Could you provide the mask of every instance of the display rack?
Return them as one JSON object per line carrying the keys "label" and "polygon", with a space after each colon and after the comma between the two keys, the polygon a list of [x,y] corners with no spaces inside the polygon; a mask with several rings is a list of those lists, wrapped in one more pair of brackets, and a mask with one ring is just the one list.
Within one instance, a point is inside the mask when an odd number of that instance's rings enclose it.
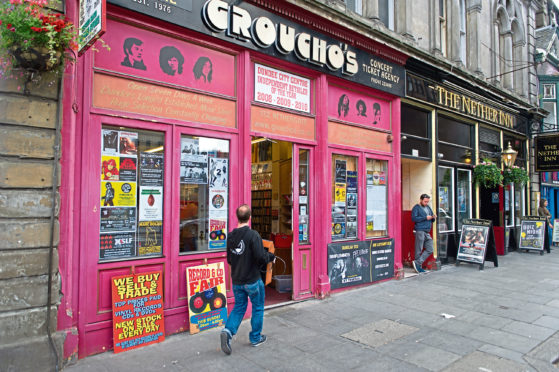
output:
{"label": "display rack", "polygon": [[271,183],[272,177],[271,166],[267,163],[262,164],[253,164],[251,178],[252,201],[251,205],[252,213],[252,229],[260,233],[260,234],[263,239],[271,239],[272,211],[272,194]]}

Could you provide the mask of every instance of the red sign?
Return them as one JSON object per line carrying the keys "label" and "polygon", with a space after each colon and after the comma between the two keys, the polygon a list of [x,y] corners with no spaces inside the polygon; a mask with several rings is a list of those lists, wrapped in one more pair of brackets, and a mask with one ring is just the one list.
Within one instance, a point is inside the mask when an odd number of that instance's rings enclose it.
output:
{"label": "red sign", "polygon": [[113,334],[114,353],[118,353],[163,341],[165,337],[164,325],[162,271],[128,275],[111,278],[112,288]]}

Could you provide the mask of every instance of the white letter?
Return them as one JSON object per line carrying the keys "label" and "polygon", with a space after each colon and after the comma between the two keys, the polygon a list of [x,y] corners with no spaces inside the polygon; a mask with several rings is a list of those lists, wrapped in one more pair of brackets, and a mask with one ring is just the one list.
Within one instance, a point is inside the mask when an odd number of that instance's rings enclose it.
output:
{"label": "white letter", "polygon": [[311,50],[310,45],[310,41],[311,37],[309,34],[305,33],[301,33],[297,35],[296,40],[296,46],[295,51],[299,59],[305,61],[309,59]]}
{"label": "white letter", "polygon": [[276,46],[279,51],[284,54],[289,54],[294,50],[295,42],[295,29],[280,23],[278,26],[278,37],[276,42]]}
{"label": "white letter", "polygon": [[326,53],[327,45],[326,41],[315,37],[313,37],[312,40],[312,51],[311,62],[322,66],[322,65],[326,63]]}
{"label": "white letter", "polygon": [[217,0],[210,0],[204,5],[203,10],[203,19],[207,27],[216,32],[221,32],[227,29],[227,15],[228,5],[225,1]]}
{"label": "white letter", "polygon": [[342,49],[337,45],[330,45],[327,49],[327,65],[329,69],[335,71],[342,67],[344,63],[344,57]]}
{"label": "white letter", "polygon": [[230,11],[230,21],[229,36],[235,36],[241,39],[250,39],[251,37],[249,30],[251,26],[251,17],[249,13],[245,10],[241,8],[235,6],[231,6]]}
{"label": "white letter", "polygon": [[358,66],[355,52],[350,51],[346,51],[345,56],[346,62],[344,68],[342,72],[347,75],[353,75],[357,73],[358,71]]}
{"label": "white letter", "polygon": [[260,17],[253,21],[252,27],[253,41],[256,45],[264,48],[268,47],[274,43],[276,39],[276,31],[273,22],[269,18],[265,17]]}

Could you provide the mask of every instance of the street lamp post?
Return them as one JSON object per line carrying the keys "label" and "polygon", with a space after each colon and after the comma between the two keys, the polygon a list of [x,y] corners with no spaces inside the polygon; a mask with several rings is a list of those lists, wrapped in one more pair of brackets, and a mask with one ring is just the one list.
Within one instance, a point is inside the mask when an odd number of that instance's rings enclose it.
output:
{"label": "street lamp post", "polygon": [[503,163],[504,163],[506,167],[510,167],[515,164],[514,163],[516,159],[518,152],[514,150],[511,146],[511,144],[509,140],[507,149],[503,151],[501,155]]}

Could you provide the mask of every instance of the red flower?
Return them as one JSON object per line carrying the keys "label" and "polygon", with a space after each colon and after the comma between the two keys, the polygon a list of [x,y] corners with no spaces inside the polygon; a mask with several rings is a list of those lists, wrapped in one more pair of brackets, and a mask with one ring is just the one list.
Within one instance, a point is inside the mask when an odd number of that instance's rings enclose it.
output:
{"label": "red flower", "polygon": [[9,23],[6,25],[7,29],[8,29],[12,28],[12,24]]}

